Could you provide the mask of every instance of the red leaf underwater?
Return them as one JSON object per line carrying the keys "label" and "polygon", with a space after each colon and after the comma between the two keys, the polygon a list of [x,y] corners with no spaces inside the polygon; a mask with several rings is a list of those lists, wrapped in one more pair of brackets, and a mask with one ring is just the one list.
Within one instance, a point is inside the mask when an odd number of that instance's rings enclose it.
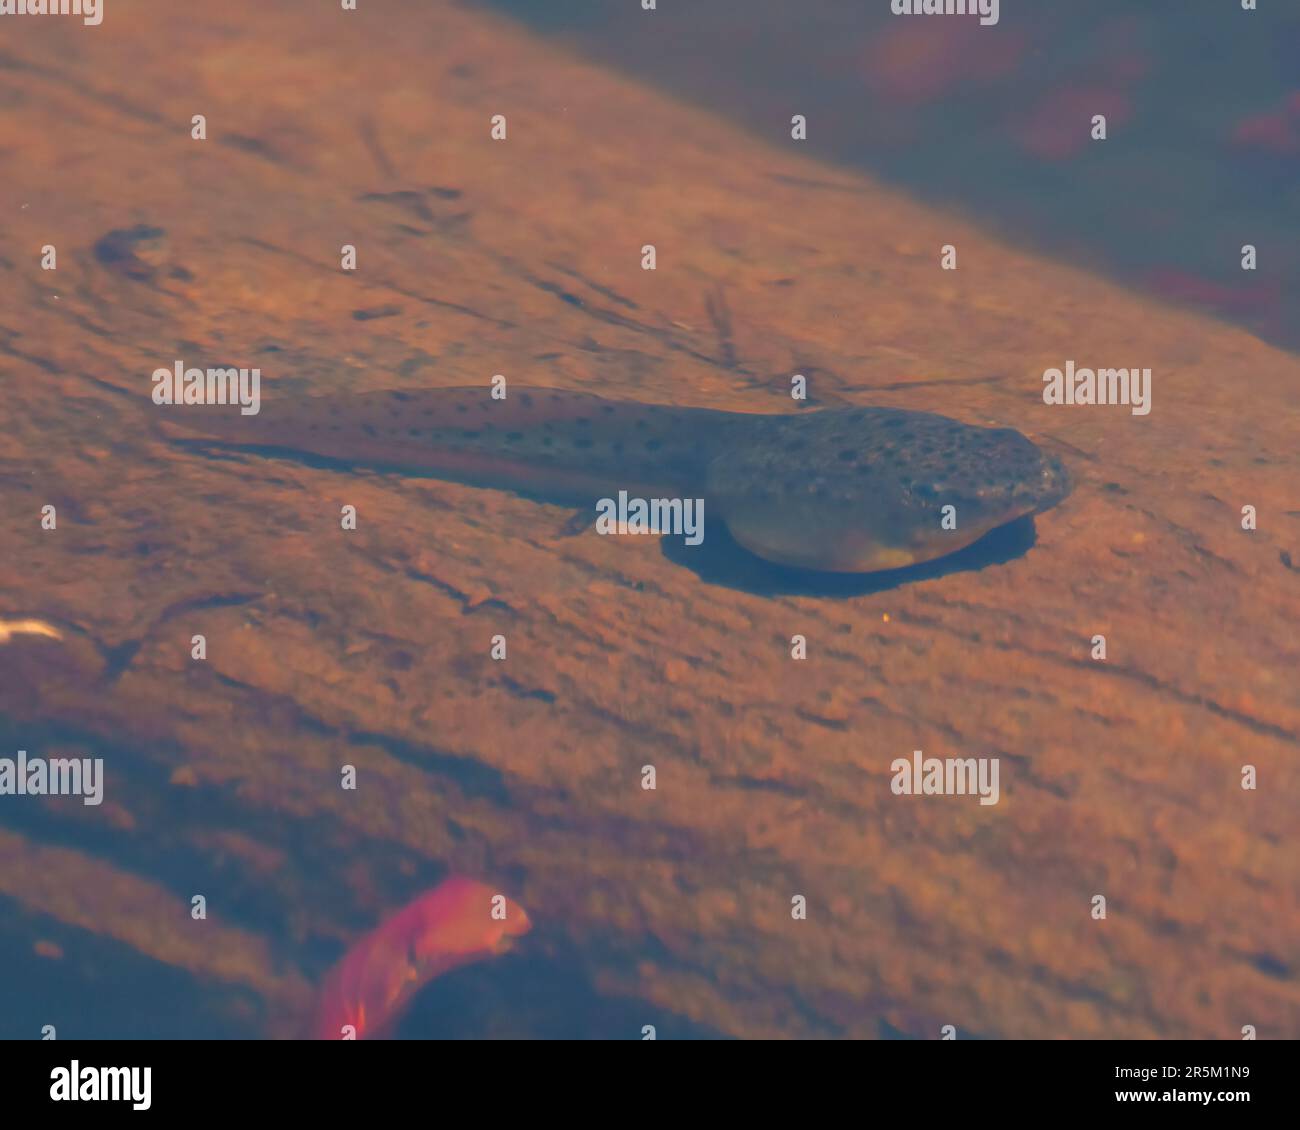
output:
{"label": "red leaf underwater", "polygon": [[501,954],[532,927],[522,907],[484,883],[462,877],[451,877],[389,917],[350,948],[328,975],[320,992],[312,1033],[315,1039],[375,1038],[389,1032],[412,998],[434,978],[460,966]]}

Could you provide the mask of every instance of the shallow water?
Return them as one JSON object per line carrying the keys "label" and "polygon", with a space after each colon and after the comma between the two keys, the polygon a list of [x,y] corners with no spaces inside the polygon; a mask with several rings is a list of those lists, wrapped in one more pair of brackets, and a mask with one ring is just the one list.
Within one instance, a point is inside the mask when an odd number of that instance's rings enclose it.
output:
{"label": "shallow water", "polygon": [[[962,17],[894,17],[887,3],[854,5],[812,0],[793,11],[788,5],[707,0],[687,6],[664,5],[652,14],[587,0],[542,4],[497,0],[495,6],[555,39],[669,93],[729,117],[755,135],[784,146],[791,113],[803,113],[811,123],[806,148],[832,163],[868,170],[915,196],[966,217],[1016,243],[1039,249],[1157,296],[1237,322],[1286,349],[1300,348],[1300,262],[1295,218],[1300,207],[1300,12],[1289,6],[1246,14],[1233,4],[1127,3],[1004,5],[993,27]],[[1109,137],[1101,144],[1088,137],[1093,114],[1106,115]],[[1241,243],[1261,249],[1257,271],[1241,270]],[[826,208],[853,207],[835,190],[828,170]]]}
{"label": "shallow water", "polygon": [[[401,1038],[589,1038],[819,1036],[933,1038],[950,1022],[966,1037],[1231,1037],[1242,1012],[1273,1034],[1300,1035],[1300,864],[1291,848],[1297,788],[1295,360],[1299,325],[1297,13],[1159,4],[1007,5],[995,29],[822,2],[667,5],[654,14],[573,0],[522,26],[486,23],[500,8],[416,5],[346,41],[293,6],[123,18],[97,39],[64,26],[0,53],[0,103],[19,127],[0,149],[0,205],[14,226],[1,245],[0,370],[11,410],[0,473],[7,523],[0,583],[0,755],[104,759],[104,799],[0,797],[0,1037],[257,1038],[301,1035],[319,985],[347,948],[453,872],[483,879],[520,901],[534,926],[509,952],[435,978],[394,1023]],[[868,406],[938,413],[980,428],[1013,428],[1077,479],[1074,492],[953,552],[908,568],[861,574],[792,569],[747,552],[721,525],[697,548],[680,537],[602,537],[515,467],[506,491],[416,465],[356,425],[336,452],[286,428],[243,450],[176,441],[184,406],[151,403],[149,373],[173,360],[263,368],[269,395],[298,406],[488,382],[495,373],[633,402],[756,414]],[[1043,403],[1041,373],[1067,356],[1155,368],[1153,412]],[[1000,764],[998,801],[892,792],[893,763],[915,751]],[[176,147],[177,53],[212,109],[210,148]],[[713,437],[656,420],[654,443],[693,464]],[[511,118],[511,149],[483,137],[499,102]],[[934,266],[947,231],[961,232],[955,278]],[[59,244],[58,273],[36,272],[31,248]],[[810,140],[791,154],[790,113],[808,114]],[[1244,239],[1260,246],[1254,276],[1235,267]],[[336,269],[345,240],[360,247],[357,276]],[[1091,112],[1108,114],[1110,140],[1085,139]],[[1155,295],[1232,320],[1189,319]],[[1113,910],[1103,934],[1091,912],[1100,893]],[[792,373],[808,376],[808,401],[790,401]],[[638,263],[645,242],[660,246],[655,274]]]}

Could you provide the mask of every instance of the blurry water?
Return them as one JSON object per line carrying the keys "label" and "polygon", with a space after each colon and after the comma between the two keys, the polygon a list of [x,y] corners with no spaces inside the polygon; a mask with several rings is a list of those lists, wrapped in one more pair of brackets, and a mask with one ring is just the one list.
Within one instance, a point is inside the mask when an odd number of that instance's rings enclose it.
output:
{"label": "blurry water", "polygon": [[[1023,243],[1169,298],[1229,318],[1290,349],[1300,341],[1300,4],[1261,4],[1254,13],[1220,0],[1091,0],[1087,3],[1002,3],[997,25],[982,28],[976,18],[892,16],[888,0],[847,4],[839,0],[662,3],[655,12],[605,0],[495,0],[495,6],[590,55],[676,95],[725,114],[777,145],[789,145],[792,114],[809,119],[808,151],[828,161],[859,167]],[[1108,140],[1094,143],[1088,136],[1095,113],[1107,117]],[[1241,271],[1241,246],[1258,247],[1258,270]],[[836,198],[833,206],[852,207],[851,198]]]}

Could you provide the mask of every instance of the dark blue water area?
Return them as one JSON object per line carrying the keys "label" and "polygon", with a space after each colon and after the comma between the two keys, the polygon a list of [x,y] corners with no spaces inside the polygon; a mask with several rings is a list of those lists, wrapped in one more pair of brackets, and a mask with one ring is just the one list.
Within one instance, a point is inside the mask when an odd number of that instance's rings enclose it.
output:
{"label": "dark blue water area", "polygon": [[[240,987],[199,981],[182,969],[146,958],[133,946],[29,912],[13,900],[0,898],[0,961],[5,972],[0,1010],[0,1039],[104,1039],[108,1040],[257,1038],[261,1034],[259,1022],[235,1017],[237,1011],[256,1016],[257,999]],[[57,957],[35,952],[33,938],[44,947],[57,946]]]}
{"label": "dark blue water area", "polygon": [[[133,946],[29,912],[12,900],[0,898],[0,961],[5,972],[3,999],[0,1003],[0,1040],[41,1038],[126,1040],[149,1039],[261,1039],[275,1018],[278,1032],[302,1022],[304,1033],[310,1016],[268,1018],[265,1003],[245,987],[198,977],[185,970],[144,956]],[[542,943],[500,958],[488,965],[465,967],[435,980],[416,997],[390,1036],[399,1039],[488,1039],[641,1040],[648,1024],[657,1039],[722,1039],[722,1033],[644,1002],[598,993],[586,971],[587,958],[558,940]],[[32,940],[58,948],[57,959],[34,952]]]}
{"label": "dark blue water area", "polygon": [[646,1026],[653,1027],[655,1039],[718,1039],[724,1036],[714,1029],[642,1001],[599,993],[585,971],[593,953],[589,948],[580,953],[559,938],[537,940],[545,955],[530,946],[487,965],[469,967],[435,980],[415,998],[393,1035],[401,1039],[488,1039],[643,1040]]}
{"label": "dark blue water area", "polygon": [[[166,763],[175,751],[104,741],[88,730],[66,725],[20,722],[0,714],[0,747],[8,758],[21,748],[33,756],[103,758],[106,801],[114,794],[132,796],[132,827],[103,818],[103,808],[84,806],[80,797],[5,796],[0,801],[0,829],[21,836],[31,848],[22,860],[4,859],[9,891],[33,890],[32,899],[0,897],[0,949],[6,974],[0,978],[0,1039],[40,1039],[46,1025],[53,1025],[58,1038],[113,1039],[258,1038],[269,1030],[265,1004],[249,987],[194,974],[181,967],[188,949],[175,943],[187,931],[205,928],[189,919],[189,895],[197,890],[219,908],[222,923],[284,940],[274,959],[287,969],[302,962],[312,971],[324,964],[327,955],[292,945],[278,898],[231,858],[219,859],[196,845],[208,834],[231,829],[263,840],[273,849],[305,851],[311,835],[305,827],[239,804],[230,789],[169,789]],[[111,867],[114,886],[105,890],[78,874],[67,888],[69,862],[74,851]],[[123,899],[135,905],[141,890],[130,885],[136,875],[154,897],[146,897],[137,910],[123,910]],[[61,908],[57,918],[30,908],[54,904]],[[149,956],[163,950],[175,952],[175,963]],[[106,929],[90,928],[107,919],[113,924]]]}
{"label": "dark blue water area", "polygon": [[[482,0],[487,5],[605,65],[728,118],[777,146],[789,147],[791,115],[806,115],[809,135],[800,152],[826,162],[826,176],[807,181],[809,208],[853,208],[853,196],[835,178],[835,165],[861,169],[1005,239],[1233,322],[1290,349],[1300,343],[1300,3],[1262,4],[1253,13],[1228,0],[1102,0],[1000,4],[998,24],[982,28],[972,16],[894,16],[888,2],[695,0],[691,4],[663,3],[653,12],[604,0]],[[548,95],[579,115],[582,93],[556,87]],[[1259,249],[1256,271],[1241,270],[1241,247],[1248,242]],[[1088,138],[1093,113],[1107,116],[1107,140]]]}
{"label": "dark blue water area", "polygon": [[[363,912],[340,903],[324,853],[339,842],[318,820],[299,820],[250,805],[229,788],[168,788],[166,767],[178,751],[117,744],[75,727],[17,722],[0,714],[0,749],[51,750],[53,756],[103,757],[113,791],[132,795],[134,826],[128,830],[82,814],[80,798],[3,797],[0,828],[34,846],[26,860],[6,859],[8,889],[41,888],[31,902],[42,906],[49,897],[63,909],[57,917],[32,910],[26,899],[0,896],[0,1039],[42,1039],[49,1025],[59,1039],[253,1039],[306,1036],[311,1030],[314,991],[345,950],[337,938],[303,937],[293,924],[304,903],[330,906],[333,915],[350,921],[357,938],[378,924]],[[438,977],[420,992],[388,1035],[402,1039],[641,1039],[644,1025],[653,1025],[658,1039],[721,1039],[721,1032],[645,1001],[612,995],[595,986],[591,969],[618,967],[612,948],[597,937],[577,948],[556,925],[541,920],[512,953]],[[190,921],[188,900],[195,890],[205,894],[214,920],[267,943],[271,965],[258,974],[269,985],[279,976],[295,978],[312,990],[288,1011],[277,993],[190,970],[194,948],[179,939],[206,926]],[[381,840],[362,839],[348,846],[349,863],[374,876],[381,901],[394,910],[444,878],[446,871]],[[147,898],[137,913],[125,919],[114,899],[135,897],[128,885],[101,893],[78,878],[73,889],[56,895],[66,861],[63,848],[84,854],[113,868],[113,883],[137,877],[162,898]],[[497,795],[501,782],[485,781],[479,764],[402,748],[385,737],[386,753],[416,758],[430,773],[430,789],[451,786],[468,795]],[[234,857],[209,853],[199,846],[232,830],[293,861],[297,870],[268,886]],[[634,959],[670,961],[649,939]],[[68,924],[80,920],[93,924],[106,917],[113,924],[103,931]],[[358,747],[380,739],[357,734]]]}

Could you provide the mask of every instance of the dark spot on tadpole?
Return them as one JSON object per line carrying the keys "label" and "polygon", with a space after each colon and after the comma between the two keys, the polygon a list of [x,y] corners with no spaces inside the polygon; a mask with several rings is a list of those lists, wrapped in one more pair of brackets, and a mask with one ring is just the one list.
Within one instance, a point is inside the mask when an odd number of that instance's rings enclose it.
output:
{"label": "dark spot on tadpole", "polygon": [[408,435],[412,437],[417,437],[421,434],[421,430],[417,428],[409,428],[408,431]]}
{"label": "dark spot on tadpole", "polygon": [[635,422],[635,426],[637,430],[645,430],[648,426],[646,419],[639,418]]}
{"label": "dark spot on tadpole", "polygon": [[586,438],[580,438],[573,441],[573,447],[580,449],[590,449],[593,445],[593,440]]}
{"label": "dark spot on tadpole", "polygon": [[469,410],[467,406],[463,404],[457,404],[456,409],[457,413],[462,414],[466,414]]}
{"label": "dark spot on tadpole", "polygon": [[389,394],[391,399],[403,402],[410,400],[411,398],[409,393],[402,391],[393,391]]}
{"label": "dark spot on tadpole", "polygon": [[514,431],[506,433],[505,438],[507,442],[518,442],[524,439],[523,433],[517,431]]}
{"label": "dark spot on tadpole", "polygon": [[460,433],[461,438],[472,439],[479,438],[481,433],[479,431],[471,429],[463,429]]}
{"label": "dark spot on tadpole", "polygon": [[308,425],[308,430],[311,432],[315,432],[318,430],[318,426],[315,424]]}
{"label": "dark spot on tadpole", "polygon": [[613,414],[616,410],[614,406],[606,404],[602,406],[601,410],[604,414],[608,415]]}
{"label": "dark spot on tadpole", "polygon": [[329,414],[333,416],[337,416],[340,411],[338,404],[331,404],[329,407]]}
{"label": "dark spot on tadpole", "polygon": [[661,441],[657,439],[650,439],[645,442],[645,448],[649,451],[657,451],[663,446]]}
{"label": "dark spot on tadpole", "polygon": [[525,408],[531,408],[533,405],[533,398],[531,394],[527,393],[522,393],[520,399]]}
{"label": "dark spot on tadpole", "polygon": [[408,670],[414,665],[414,660],[409,652],[402,650],[397,650],[389,654],[387,658],[387,665],[391,668],[397,670]]}
{"label": "dark spot on tadpole", "polygon": [[373,437],[376,435],[376,431],[372,424],[366,424],[362,426],[363,432],[367,435]]}
{"label": "dark spot on tadpole", "polygon": [[546,447],[552,447],[554,442],[552,437],[548,436],[544,436],[542,439],[542,444]]}

